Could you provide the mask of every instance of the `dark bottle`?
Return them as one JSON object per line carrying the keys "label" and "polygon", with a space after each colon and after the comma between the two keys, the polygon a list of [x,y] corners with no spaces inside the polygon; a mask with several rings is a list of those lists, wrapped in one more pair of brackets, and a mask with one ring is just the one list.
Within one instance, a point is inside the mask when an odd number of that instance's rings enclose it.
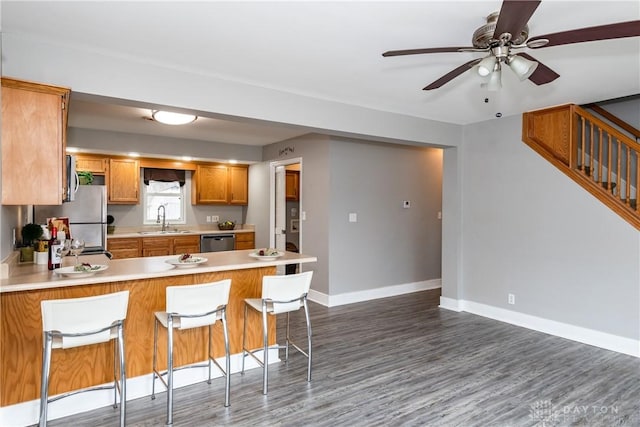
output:
{"label": "dark bottle", "polygon": [[49,240],[48,255],[48,269],[53,270],[61,267],[61,253],[63,244],[58,240],[57,233],[57,228],[53,227],[51,233],[51,239]]}

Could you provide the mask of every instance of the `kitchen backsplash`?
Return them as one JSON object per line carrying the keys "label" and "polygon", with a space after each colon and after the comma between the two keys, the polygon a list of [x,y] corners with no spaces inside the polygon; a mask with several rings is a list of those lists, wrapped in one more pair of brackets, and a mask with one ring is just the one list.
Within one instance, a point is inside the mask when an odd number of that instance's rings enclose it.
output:
{"label": "kitchen backsplash", "polygon": [[[215,221],[208,224],[206,220],[208,216],[218,216],[220,221],[229,220],[234,221],[238,224],[245,224],[246,214],[246,207],[242,206],[208,205],[191,205],[189,202],[186,206],[186,214],[187,226],[198,226],[215,225]],[[108,205],[108,214],[114,216],[114,221],[113,225],[117,227],[139,227],[143,226],[143,207],[141,203],[138,205]]]}

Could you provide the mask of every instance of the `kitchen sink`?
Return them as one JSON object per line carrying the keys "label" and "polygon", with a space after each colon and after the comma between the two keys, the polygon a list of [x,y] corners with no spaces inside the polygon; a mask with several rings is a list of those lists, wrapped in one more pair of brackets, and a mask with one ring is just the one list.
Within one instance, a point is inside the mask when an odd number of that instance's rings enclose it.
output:
{"label": "kitchen sink", "polygon": [[188,230],[166,230],[164,231],[142,231],[138,232],[138,234],[145,235],[157,235],[176,234],[181,234],[192,233],[192,231]]}

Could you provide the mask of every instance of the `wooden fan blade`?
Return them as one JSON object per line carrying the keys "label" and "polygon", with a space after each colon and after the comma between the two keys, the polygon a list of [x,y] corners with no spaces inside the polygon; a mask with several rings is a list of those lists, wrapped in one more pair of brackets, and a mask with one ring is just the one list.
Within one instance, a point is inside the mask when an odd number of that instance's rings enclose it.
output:
{"label": "wooden fan blade", "polygon": [[441,77],[424,88],[422,90],[432,90],[440,87],[462,74],[470,69],[481,61],[481,57],[468,62],[460,66]]}
{"label": "wooden fan blade", "polygon": [[409,55],[420,54],[435,53],[439,53],[458,52],[462,49],[476,49],[473,47],[443,47],[439,48],[429,48],[417,49],[397,50],[384,52],[382,55],[384,57],[394,56]]}
{"label": "wooden fan blade", "polygon": [[538,39],[548,39],[549,41],[545,46],[531,47],[536,49],[546,47],[593,41],[630,37],[640,36],[640,20],[630,21],[584,28],[538,36],[531,38],[528,42],[532,42]]}
{"label": "wooden fan blade", "polygon": [[537,8],[541,1],[515,0],[504,0],[501,8],[494,32],[493,39],[499,39],[501,34],[506,33],[510,33],[514,39],[518,37]]}
{"label": "wooden fan blade", "polygon": [[517,55],[529,60],[539,63],[536,69],[533,73],[528,79],[537,85],[541,85],[549,83],[560,77],[560,75],[533,57],[525,53],[519,53]]}

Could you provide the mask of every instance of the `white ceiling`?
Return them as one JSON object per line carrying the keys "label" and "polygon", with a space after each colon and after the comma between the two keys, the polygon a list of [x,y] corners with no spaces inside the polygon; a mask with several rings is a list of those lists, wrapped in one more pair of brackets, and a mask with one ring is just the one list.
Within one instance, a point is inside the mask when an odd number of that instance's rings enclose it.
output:
{"label": "white ceiling", "polygon": [[[262,2],[166,1],[115,2],[20,2],[2,1],[2,32],[47,40],[68,46],[105,52],[117,58],[132,58],[186,72],[203,74],[302,95],[455,124],[466,124],[492,119],[498,113],[507,116],[538,108],[570,102],[579,104],[600,101],[640,93],[640,37],[552,47],[527,52],[560,74],[560,78],[547,85],[537,86],[529,81],[521,82],[508,70],[503,71],[503,89],[499,92],[488,92],[479,86],[482,80],[473,69],[434,91],[422,91],[423,87],[467,61],[484,55],[480,53],[449,53],[382,58],[382,51],[429,47],[470,46],[472,33],[489,13],[499,10],[501,1],[416,1]],[[70,126],[171,136],[224,142],[263,145],[305,133],[305,129],[293,129],[232,120],[203,119],[190,126],[161,128],[143,119],[149,112],[124,102],[80,96],[71,103]],[[529,34],[533,36],[590,26],[640,19],[640,1],[565,1],[543,0],[529,23]]]}

